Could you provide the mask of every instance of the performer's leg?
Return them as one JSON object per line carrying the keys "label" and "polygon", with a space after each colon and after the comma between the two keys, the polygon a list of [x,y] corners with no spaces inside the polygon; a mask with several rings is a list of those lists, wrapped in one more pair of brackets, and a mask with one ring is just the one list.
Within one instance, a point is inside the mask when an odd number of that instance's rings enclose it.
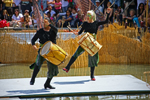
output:
{"label": "performer's leg", "polygon": [[74,56],[72,56],[68,64],[65,68],[69,71],[70,67],[74,62],[76,59]]}
{"label": "performer's leg", "polygon": [[35,64],[34,66],[34,70],[32,76],[30,83],[30,85],[34,85],[35,79],[35,78],[37,75],[39,71],[39,67]]}
{"label": "performer's leg", "polygon": [[35,79],[35,78],[37,75],[42,65],[45,60],[40,54],[39,52],[41,51],[39,49],[38,54],[36,60],[36,61],[33,68],[34,68],[34,69],[30,83],[30,85],[34,85]]}
{"label": "performer's leg", "polygon": [[53,77],[51,78],[47,78],[46,83],[45,81],[44,87],[45,89],[49,88],[50,89],[55,89],[55,87],[52,87],[50,84],[51,81]]}
{"label": "performer's leg", "polygon": [[90,68],[91,76],[90,74],[91,80],[95,81],[94,74],[95,66],[91,67]]}
{"label": "performer's leg", "polygon": [[53,87],[50,85],[51,79],[52,81],[53,76],[57,76],[58,72],[59,74],[58,70],[58,66],[57,66],[53,64],[48,61],[47,62],[48,71],[47,74],[47,79],[44,85],[44,88],[47,89],[47,88],[51,89],[55,89],[55,87]]}
{"label": "performer's leg", "polygon": [[70,68],[71,64],[72,65],[79,55],[81,55],[84,51],[84,50],[80,45],[74,54],[71,58],[68,64],[65,68],[62,69],[67,72],[68,72]]}
{"label": "performer's leg", "polygon": [[94,75],[95,65],[96,67],[99,61],[99,56],[97,52],[94,56],[92,56],[88,55],[88,66],[92,68],[90,68],[91,76],[90,74],[91,80],[95,81]]}

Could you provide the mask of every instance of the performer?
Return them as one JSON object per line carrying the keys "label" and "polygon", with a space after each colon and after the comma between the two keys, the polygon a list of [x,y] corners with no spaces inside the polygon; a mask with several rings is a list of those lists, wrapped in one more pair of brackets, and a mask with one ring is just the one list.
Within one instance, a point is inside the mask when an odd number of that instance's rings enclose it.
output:
{"label": "performer", "polygon": [[[107,17],[105,21],[101,21],[101,22],[96,21],[96,15],[94,11],[92,10],[88,11],[87,12],[87,21],[89,22],[84,22],[80,31],[78,32],[74,32],[75,35],[80,35],[84,30],[84,32],[88,32],[93,35],[96,40],[96,38],[97,30],[99,25],[104,25],[102,24],[108,23],[108,21],[110,10],[107,10]],[[95,81],[94,74],[95,65],[96,67],[99,61],[99,56],[97,52],[94,56],[92,56],[88,55],[88,65],[90,68],[91,76],[90,74],[91,80]],[[68,64],[65,68],[62,69],[67,72],[68,72],[70,68],[70,67],[77,58],[77,57],[83,53],[84,51],[84,50],[80,45],[74,54],[71,58]]]}
{"label": "performer", "polygon": [[[37,75],[42,65],[45,60],[45,58],[43,58],[40,54],[40,48],[39,51],[36,45],[35,46],[35,42],[38,38],[39,40],[40,46],[42,46],[45,42],[50,41],[56,44],[56,40],[57,32],[58,32],[57,28],[50,24],[49,21],[51,21],[47,18],[45,18],[44,21],[44,28],[42,28],[36,32],[36,33],[32,39],[31,41],[32,45],[35,50],[38,50],[38,54],[36,60],[36,61],[32,66],[33,68],[34,66],[34,69],[30,83],[30,85],[34,85],[35,79],[35,78]],[[53,87],[50,85],[51,79],[52,81],[53,76],[57,76],[58,72],[58,66],[55,65],[48,61],[47,60],[48,71],[47,75],[47,79],[44,85],[44,88],[47,89],[47,88],[51,89],[55,89],[55,87]],[[31,65],[30,67],[31,69]]]}

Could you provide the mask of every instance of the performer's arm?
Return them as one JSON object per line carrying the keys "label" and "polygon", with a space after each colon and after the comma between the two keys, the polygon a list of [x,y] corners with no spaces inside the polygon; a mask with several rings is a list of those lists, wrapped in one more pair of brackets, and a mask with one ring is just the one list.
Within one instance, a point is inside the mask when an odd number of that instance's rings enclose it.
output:
{"label": "performer's arm", "polygon": [[37,46],[35,45],[35,41],[38,39],[39,35],[39,31],[37,31],[37,32],[31,40],[31,42],[33,49],[38,50]]}
{"label": "performer's arm", "polygon": [[107,13],[107,17],[105,21],[102,21],[98,22],[98,26],[101,25],[108,23],[109,15],[109,13]]}
{"label": "performer's arm", "polygon": [[80,35],[84,30],[85,21],[82,26],[80,27],[82,27],[80,31],[79,32],[75,32],[71,31],[76,35]]}
{"label": "performer's arm", "polygon": [[81,29],[78,33],[79,36],[84,30],[84,25],[87,23],[84,22]]}
{"label": "performer's arm", "polygon": [[56,44],[56,38],[57,34],[56,36],[55,34],[54,39],[52,42],[55,44]]}
{"label": "performer's arm", "polygon": [[37,32],[31,40],[31,44],[34,45],[35,45],[35,41],[38,39],[39,35],[39,31],[37,31]]}
{"label": "performer's arm", "polygon": [[57,34],[58,30],[56,27],[51,24],[49,24],[49,25],[53,31]]}

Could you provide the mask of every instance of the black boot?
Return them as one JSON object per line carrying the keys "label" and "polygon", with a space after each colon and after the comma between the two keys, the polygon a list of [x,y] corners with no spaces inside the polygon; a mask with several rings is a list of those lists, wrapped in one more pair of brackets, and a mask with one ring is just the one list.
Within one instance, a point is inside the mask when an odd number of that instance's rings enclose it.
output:
{"label": "black boot", "polygon": [[90,71],[91,73],[90,78],[91,76],[91,80],[95,81],[94,74],[95,66],[90,68],[92,69]]}
{"label": "black boot", "polygon": [[47,78],[46,83],[45,81],[44,87],[45,89],[49,88],[50,89],[55,89],[55,87],[52,87],[50,84],[50,83],[52,79],[53,78]]}
{"label": "black boot", "polygon": [[35,79],[35,78],[37,75],[39,71],[39,69],[37,65],[35,64],[34,70],[32,76],[30,83],[30,85],[34,85]]}
{"label": "black boot", "polygon": [[70,67],[74,62],[76,59],[76,58],[72,56],[68,64],[65,68],[62,69],[67,72],[68,72],[70,68]]}

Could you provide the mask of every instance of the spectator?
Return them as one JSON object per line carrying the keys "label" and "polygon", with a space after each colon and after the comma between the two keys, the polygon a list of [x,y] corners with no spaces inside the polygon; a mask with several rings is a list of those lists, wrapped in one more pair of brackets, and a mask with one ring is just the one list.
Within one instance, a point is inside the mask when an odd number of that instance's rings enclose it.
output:
{"label": "spectator", "polygon": [[62,4],[62,12],[66,12],[68,7],[68,3],[69,5],[68,0],[61,0]]}
{"label": "spectator", "polygon": [[10,20],[11,21],[12,21],[13,11],[11,8],[8,8],[7,10]]}
{"label": "spectator", "polygon": [[19,10],[17,9],[15,9],[15,14],[13,14],[12,19],[12,23],[11,24],[13,27],[18,26],[16,27],[21,27],[22,25],[23,20],[23,16],[20,12],[19,14]]}
{"label": "spectator", "polygon": [[137,10],[138,8],[141,3],[145,4],[146,2],[146,0],[137,0]]}
{"label": "spectator", "polygon": [[100,0],[96,0],[96,4],[97,8],[96,9],[98,10],[95,11],[96,15],[99,15],[95,18],[100,21],[101,19],[102,21],[104,17],[103,14],[104,9],[102,5],[100,5]]}
{"label": "spectator", "polygon": [[[138,9],[139,4],[142,3],[147,4],[147,0],[137,0],[137,6],[138,4],[137,9]],[[148,2],[149,10],[150,8],[150,0]]]}
{"label": "spectator", "polygon": [[77,12],[75,7],[73,8],[72,9],[72,15],[74,19],[77,15]]}
{"label": "spectator", "polygon": [[51,17],[55,18],[54,17],[56,13],[53,9],[52,11],[52,6],[50,5],[48,5],[48,10],[45,11],[46,16],[49,12],[49,15],[50,13],[49,18]]}
{"label": "spectator", "polygon": [[31,23],[30,28],[37,28],[37,22],[34,14],[32,17],[32,25]]}
{"label": "spectator", "polygon": [[104,12],[104,15],[106,15],[107,10],[112,10],[110,12],[109,19],[111,22],[112,24],[113,22],[113,8],[107,9],[108,8],[111,6],[111,2],[108,2],[107,5],[107,7]]}
{"label": "spectator", "polygon": [[31,2],[30,4],[31,0],[21,0],[21,10],[23,15],[25,12],[25,10],[29,10],[30,13],[31,9]]}
{"label": "spectator", "polygon": [[96,0],[96,5],[98,8],[96,11],[96,13],[100,13],[99,12],[103,13],[104,8],[103,8],[101,4],[100,6],[100,0]]}
{"label": "spectator", "polygon": [[137,17],[141,17],[139,16],[143,15],[144,9],[144,4],[142,3],[140,3],[138,8]]}
{"label": "spectator", "polygon": [[50,21],[53,26],[56,26],[55,22],[55,18],[54,17],[50,17],[51,15],[49,11],[47,14],[47,17]]}
{"label": "spectator", "polygon": [[[66,15],[66,12],[61,13],[57,14],[57,16],[56,23],[58,23],[58,19],[59,20],[63,18],[61,17]],[[71,12],[72,12],[72,7],[69,6],[67,9],[68,10]]]}
{"label": "spectator", "polygon": [[71,26],[74,27],[75,19],[76,21],[77,12],[75,6],[72,10],[72,16],[73,18],[71,22]]}
{"label": "spectator", "polygon": [[72,12],[72,8],[74,8],[70,6],[66,9]]}
{"label": "spectator", "polygon": [[130,15],[129,16],[125,16],[124,14],[123,18],[126,20],[127,18],[128,22],[128,26],[130,26],[130,27],[134,25],[133,22],[133,18],[136,17],[135,10],[131,9],[130,11]]}
{"label": "spectator", "polygon": [[117,10],[117,15],[116,13],[114,13],[118,16],[116,17],[118,22],[119,22],[119,26],[121,24],[122,26],[122,14],[119,14],[123,12],[123,10],[120,6]]}
{"label": "spectator", "polygon": [[[64,18],[63,17],[61,21],[60,19],[58,22],[58,26],[59,28],[63,23],[63,26],[64,27],[68,27],[66,26],[71,25],[71,22],[73,18],[70,10],[68,10],[67,9],[66,14]],[[63,22],[63,21],[64,21],[64,25]]]}
{"label": "spectator", "polygon": [[52,10],[51,4],[50,6],[49,4],[48,9],[49,10],[45,11],[45,13],[50,20],[51,24],[55,26],[55,20],[56,20],[54,16],[55,16],[56,12]]}
{"label": "spectator", "polygon": [[1,18],[0,19],[3,20],[5,19],[6,21],[10,21],[10,17],[7,11],[8,10],[3,10],[3,13]]}
{"label": "spectator", "polygon": [[61,0],[55,0],[55,4],[54,4],[56,15],[56,17],[59,12],[60,14],[62,3],[59,1]]}
{"label": "spectator", "polygon": [[29,14],[29,10],[25,10],[24,17],[24,25],[26,28],[30,28],[30,27],[32,24],[32,20],[30,15]]}
{"label": "spectator", "polygon": [[54,6],[55,2],[55,0],[47,0],[47,5],[51,5],[52,6],[52,10],[55,10]]}
{"label": "spectator", "polygon": [[116,11],[115,9],[114,18],[114,22],[117,22],[119,25],[121,23],[122,25],[122,15],[120,15],[120,11],[117,9]]}
{"label": "spectator", "polygon": [[76,19],[74,25],[76,27],[81,25],[83,21],[84,17],[84,16],[79,8],[77,11],[77,14]]}

